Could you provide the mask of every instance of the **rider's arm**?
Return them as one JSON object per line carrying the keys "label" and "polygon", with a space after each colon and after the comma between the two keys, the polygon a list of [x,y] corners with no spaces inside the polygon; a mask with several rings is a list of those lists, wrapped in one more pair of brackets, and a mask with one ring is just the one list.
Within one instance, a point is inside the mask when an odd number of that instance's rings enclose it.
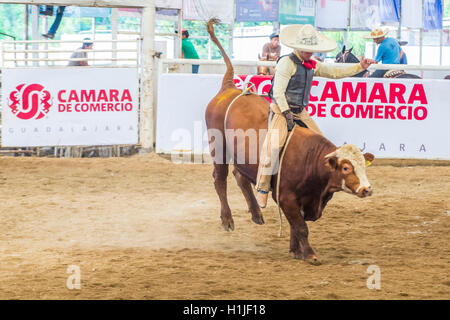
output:
{"label": "rider's arm", "polygon": [[378,47],[377,54],[375,59],[377,62],[381,62],[383,59],[384,54],[385,56],[385,51],[386,49],[384,45],[382,44]]}
{"label": "rider's arm", "polygon": [[263,47],[262,53],[262,57],[265,58],[268,56],[266,55],[270,55],[269,48],[268,44],[265,44]]}
{"label": "rider's arm", "polygon": [[348,77],[352,76],[361,72],[364,70],[360,63],[352,64],[347,65],[349,66],[334,66],[330,64],[324,64],[318,61],[317,64],[314,75],[316,76],[329,78],[336,79]]}
{"label": "rider's arm", "polygon": [[274,78],[273,91],[273,96],[277,105],[279,106],[281,112],[285,111],[290,110],[285,94],[289,82],[296,70],[296,66],[291,60],[288,56],[286,56],[279,60],[277,64]]}

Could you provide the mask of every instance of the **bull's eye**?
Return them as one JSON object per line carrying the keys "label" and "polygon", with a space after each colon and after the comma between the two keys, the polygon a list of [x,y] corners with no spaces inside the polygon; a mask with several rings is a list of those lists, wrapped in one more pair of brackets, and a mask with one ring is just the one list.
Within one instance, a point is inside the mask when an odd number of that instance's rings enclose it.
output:
{"label": "bull's eye", "polygon": [[352,167],[350,165],[346,164],[344,164],[342,168],[344,174],[348,174],[352,172]]}

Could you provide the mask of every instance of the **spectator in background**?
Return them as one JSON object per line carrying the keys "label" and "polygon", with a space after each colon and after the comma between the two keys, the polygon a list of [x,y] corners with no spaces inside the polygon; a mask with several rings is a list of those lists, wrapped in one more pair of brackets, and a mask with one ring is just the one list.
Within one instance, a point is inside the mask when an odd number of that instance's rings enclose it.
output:
{"label": "spectator in background", "polygon": [[[281,48],[279,44],[279,35],[275,33],[270,35],[270,42],[265,44],[262,51],[262,56],[257,55],[260,61],[277,61],[280,56]],[[258,75],[274,75],[275,71],[275,67],[263,66],[258,66],[258,72],[257,70]]]}
{"label": "spectator in background", "polygon": [[[370,32],[372,33],[364,38],[369,39],[373,39],[374,42],[379,45],[376,56],[375,60],[384,64],[400,64],[400,54],[402,50],[397,40],[390,37],[386,37],[389,31],[385,31],[380,28],[375,28]],[[374,78],[381,78],[385,75],[388,70],[377,70],[369,77]]]}
{"label": "spectator in background", "polygon": [[270,40],[270,42],[265,44],[263,47],[262,52],[262,59],[264,59],[268,61],[277,61],[280,56],[281,51],[281,47],[279,43],[279,35],[275,33],[274,33],[269,36]]}
{"label": "spectator in background", "polygon": [[[399,63],[402,64],[408,64],[408,62],[406,54],[403,49],[402,47],[400,54],[400,59]],[[401,47],[406,45],[409,43],[406,41],[399,41],[399,44]]]}
{"label": "spectator in background", "polygon": [[[187,38],[189,38],[189,34],[188,30],[184,29],[182,31],[182,58],[187,59],[199,59],[198,53],[197,52],[194,46],[190,40]],[[192,65],[192,73],[196,74],[198,73],[199,65]]]}
{"label": "spectator in background", "polygon": [[78,49],[71,55],[70,59],[87,59],[85,60],[70,60],[68,66],[88,66],[87,57],[87,52],[85,51],[77,51],[80,50],[91,50],[93,47],[93,42],[88,38],[83,39],[83,43],[82,47]]}
{"label": "spectator in background", "polygon": [[41,35],[44,37],[48,39],[54,39],[56,33],[59,27],[64,14],[65,6],[58,6],[57,11],[56,17],[53,23],[48,32],[48,33]]}

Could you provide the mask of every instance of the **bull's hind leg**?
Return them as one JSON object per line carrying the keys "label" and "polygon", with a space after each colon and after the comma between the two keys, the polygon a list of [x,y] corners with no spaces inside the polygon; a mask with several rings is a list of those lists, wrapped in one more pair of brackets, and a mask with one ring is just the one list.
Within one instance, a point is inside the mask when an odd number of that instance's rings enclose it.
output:
{"label": "bull's hind leg", "polygon": [[221,214],[222,226],[225,231],[234,230],[234,222],[232,217],[230,208],[228,204],[227,197],[227,178],[228,174],[229,166],[228,164],[214,164],[214,168],[213,175],[215,188],[220,200],[221,204]]}
{"label": "bull's hind leg", "polygon": [[236,179],[237,183],[241,190],[245,198],[250,212],[252,216],[252,221],[260,225],[264,224],[263,216],[255,198],[250,181],[245,177],[234,167],[233,173]]}

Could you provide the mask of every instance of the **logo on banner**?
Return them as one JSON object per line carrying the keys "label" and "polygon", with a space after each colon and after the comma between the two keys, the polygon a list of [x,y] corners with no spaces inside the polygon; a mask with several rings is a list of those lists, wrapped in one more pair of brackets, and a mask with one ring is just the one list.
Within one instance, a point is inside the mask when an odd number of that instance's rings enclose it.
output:
{"label": "logo on banner", "polygon": [[34,119],[37,120],[43,118],[48,113],[51,106],[52,106],[51,95],[41,84],[33,84],[26,86],[24,83],[16,87],[16,90],[12,91],[9,96],[8,105],[14,115],[18,118],[24,120]]}
{"label": "logo on banner", "polygon": [[[252,75],[235,75],[234,79],[234,83],[238,89],[249,89],[259,95],[263,95],[263,96],[267,95],[270,89],[271,85],[271,80],[273,76],[264,76],[260,75],[256,76]],[[267,97],[264,98],[270,102],[271,102],[271,99]]]}

